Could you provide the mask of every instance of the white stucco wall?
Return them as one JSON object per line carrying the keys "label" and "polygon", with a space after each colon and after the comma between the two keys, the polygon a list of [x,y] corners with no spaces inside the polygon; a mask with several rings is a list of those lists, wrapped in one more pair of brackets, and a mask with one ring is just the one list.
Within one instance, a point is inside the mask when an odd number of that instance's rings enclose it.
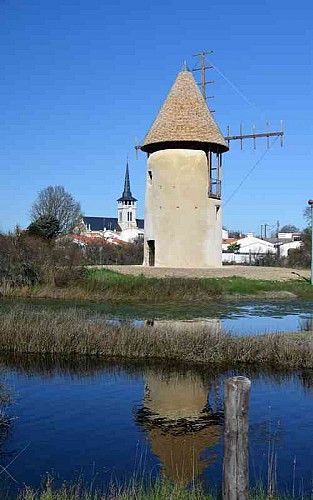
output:
{"label": "white stucco wall", "polygon": [[144,233],[144,230],[135,228],[131,228],[133,229],[126,229],[119,233],[118,234],[119,239],[120,239],[126,242],[131,242],[140,237],[143,237]]}
{"label": "white stucco wall", "polygon": [[287,257],[288,255],[289,250],[293,249],[297,249],[301,247],[303,243],[300,241],[291,241],[293,242],[284,243],[279,245],[279,250],[281,258],[282,257]]}
{"label": "white stucco wall", "polygon": [[[136,202],[131,202],[131,205],[127,204],[125,203],[127,202],[118,202],[118,221],[120,228],[121,226],[122,231],[128,229],[134,229],[137,227],[136,216],[137,207]],[[129,216],[128,214],[131,214],[131,220],[128,220]]]}
{"label": "white stucco wall", "polygon": [[[249,252],[257,254],[258,253],[274,253],[276,252],[274,244],[258,238],[250,236],[236,240],[236,242],[240,247],[237,253],[249,253]],[[228,250],[229,244],[223,244],[223,250]]]}
{"label": "white stucco wall", "polygon": [[152,153],[148,159],[145,213],[145,257],[144,264],[149,265],[147,240],[155,240],[155,266],[160,267],[177,267],[186,268],[217,267],[222,265],[222,252],[221,201],[208,196],[209,176],[206,154],[201,150],[170,149]]}

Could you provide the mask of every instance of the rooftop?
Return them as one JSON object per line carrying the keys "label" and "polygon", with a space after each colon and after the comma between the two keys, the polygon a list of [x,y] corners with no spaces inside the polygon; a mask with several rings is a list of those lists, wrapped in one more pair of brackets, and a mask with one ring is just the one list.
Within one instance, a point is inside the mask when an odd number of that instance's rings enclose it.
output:
{"label": "rooftop", "polygon": [[164,143],[167,143],[168,147],[173,147],[173,143],[177,144],[182,143],[182,148],[187,145],[193,149],[203,148],[204,143],[209,150],[208,145],[211,145],[211,151],[224,152],[228,150],[228,146],[205,101],[190,71],[185,67],[178,75],[167,97],[143,142],[141,149],[147,152],[151,152],[155,150],[164,148]]}
{"label": "rooftop", "polygon": [[[118,219],[110,217],[103,217],[83,216],[83,220],[88,230],[90,225],[90,230],[95,232],[104,231],[104,227],[107,230],[112,230],[112,231],[116,230],[117,232],[121,232],[121,229],[118,223]],[[138,229],[144,229],[144,219],[136,219]]]}

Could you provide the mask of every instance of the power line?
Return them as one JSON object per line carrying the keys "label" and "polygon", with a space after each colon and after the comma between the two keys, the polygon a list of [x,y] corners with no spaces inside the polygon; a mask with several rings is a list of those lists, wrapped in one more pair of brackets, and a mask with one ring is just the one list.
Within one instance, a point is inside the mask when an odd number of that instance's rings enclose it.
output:
{"label": "power line", "polygon": [[265,150],[265,151],[257,161],[250,169],[239,184],[231,194],[230,196],[226,201],[223,206],[225,207],[230,201],[238,191],[247,179],[262,161],[278,139],[278,135],[272,142],[269,147],[269,148]]}
{"label": "power line", "polygon": [[240,89],[227,78],[217,67],[216,65],[211,62],[210,63],[211,65],[222,77],[235,91],[238,95],[242,97],[245,102],[258,111],[262,113],[262,111],[249,99],[242,93]]}

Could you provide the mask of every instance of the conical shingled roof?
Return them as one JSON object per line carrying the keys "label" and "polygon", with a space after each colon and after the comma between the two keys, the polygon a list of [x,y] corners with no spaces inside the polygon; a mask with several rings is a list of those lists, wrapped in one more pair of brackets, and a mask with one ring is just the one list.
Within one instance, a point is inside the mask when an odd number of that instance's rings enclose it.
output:
{"label": "conical shingled roof", "polygon": [[[226,142],[213,117],[190,71],[183,69],[179,74],[157,116],[145,138],[141,148],[143,151],[150,152],[159,149],[157,144],[163,143],[179,143],[183,142],[191,144],[213,144],[213,150],[224,152],[229,149]],[[164,150],[164,144],[159,148]]]}

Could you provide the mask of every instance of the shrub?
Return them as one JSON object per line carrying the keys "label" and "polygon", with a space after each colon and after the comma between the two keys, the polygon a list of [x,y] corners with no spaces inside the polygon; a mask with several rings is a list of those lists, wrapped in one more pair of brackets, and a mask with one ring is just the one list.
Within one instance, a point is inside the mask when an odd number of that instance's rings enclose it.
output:
{"label": "shrub", "polygon": [[303,243],[301,247],[297,249],[293,249],[289,250],[288,257],[288,264],[290,267],[305,268],[309,268],[311,264],[311,229],[308,228],[303,231],[301,238],[302,242]]}
{"label": "shrub", "polygon": [[56,270],[54,276],[54,282],[55,286],[60,287],[60,288],[69,286],[74,284],[81,280],[84,276],[84,272],[82,267],[61,267]]}
{"label": "shrub", "polygon": [[99,239],[99,242],[93,242],[92,244],[88,244],[83,250],[86,263],[92,265],[94,264],[99,265],[117,264],[130,265],[142,264],[143,260],[143,239],[138,239],[133,242],[115,245]]}
{"label": "shrub", "polygon": [[50,283],[55,284],[56,277],[60,270],[66,268],[73,273],[73,269],[81,263],[81,256],[77,247],[71,243],[62,241],[52,242],[39,237],[29,236],[27,232],[21,232],[17,230],[13,233],[8,235],[0,235],[0,283],[12,286],[29,286],[41,283]]}

